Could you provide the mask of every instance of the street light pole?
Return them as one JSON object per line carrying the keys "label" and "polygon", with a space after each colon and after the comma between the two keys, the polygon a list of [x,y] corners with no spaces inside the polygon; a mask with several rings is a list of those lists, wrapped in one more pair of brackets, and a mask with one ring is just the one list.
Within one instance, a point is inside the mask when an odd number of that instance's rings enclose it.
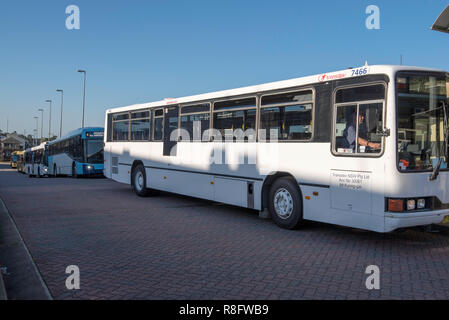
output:
{"label": "street light pole", "polygon": [[63,96],[64,94],[62,89],[58,89],[55,91],[60,92],[61,92],[61,103],[60,120],[60,125],[59,136],[61,139],[62,135],[62,122],[63,116],[62,118],[63,110]]}
{"label": "street light pole", "polygon": [[41,142],[43,138],[43,115],[44,111],[41,107],[40,109],[37,110],[41,112]]}
{"label": "street light pole", "polygon": [[86,71],[84,70],[78,70],[79,73],[84,73],[84,79],[83,94],[83,98],[82,115],[82,128],[84,128],[84,121],[85,105],[85,99],[86,83]]}
{"label": "street light pole", "polygon": [[49,119],[49,128],[48,141],[50,141],[51,129],[51,112],[52,100],[47,100],[45,101],[50,103]]}
{"label": "street light pole", "polygon": [[38,117],[36,116],[33,118],[36,119],[36,126],[35,133],[36,131],[35,136],[35,143],[37,143],[38,129]]}

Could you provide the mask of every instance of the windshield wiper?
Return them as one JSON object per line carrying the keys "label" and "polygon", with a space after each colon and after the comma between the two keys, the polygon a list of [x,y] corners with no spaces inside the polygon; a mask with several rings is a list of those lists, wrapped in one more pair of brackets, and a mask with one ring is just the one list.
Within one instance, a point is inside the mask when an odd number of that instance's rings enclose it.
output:
{"label": "windshield wiper", "polygon": [[[443,106],[442,106],[444,118],[443,120],[444,140],[444,146],[443,144],[444,152],[444,157],[446,162],[447,162],[448,156],[448,134],[449,136],[448,127],[448,122],[447,107],[445,102],[443,100]],[[439,148],[437,148],[438,153],[438,157],[439,159],[437,164],[433,169],[433,171],[429,178],[430,181],[436,180],[439,174],[442,162],[442,160],[441,153]]]}

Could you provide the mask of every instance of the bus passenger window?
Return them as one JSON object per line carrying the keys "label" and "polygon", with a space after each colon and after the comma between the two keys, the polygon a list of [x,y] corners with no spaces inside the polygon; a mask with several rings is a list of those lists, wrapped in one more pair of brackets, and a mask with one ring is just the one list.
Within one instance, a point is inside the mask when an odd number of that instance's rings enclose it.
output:
{"label": "bus passenger window", "polygon": [[143,111],[145,112],[139,111],[141,112],[135,112],[131,114],[131,136],[130,141],[148,141],[150,136],[150,115],[149,111]]}
{"label": "bus passenger window", "polygon": [[162,140],[163,136],[163,122],[164,116],[163,109],[159,109],[154,111],[154,130],[153,139],[154,141],[158,141]]}
{"label": "bus passenger window", "polygon": [[242,98],[244,99],[231,100],[214,103],[214,112],[213,121],[214,129],[218,130],[226,141],[255,141],[256,117],[256,98]]}
{"label": "bus passenger window", "polygon": [[202,141],[202,137],[205,130],[209,129],[209,120],[210,118],[209,113],[203,113],[201,114],[181,115],[181,129],[185,130],[189,133],[190,141]]}
{"label": "bus passenger window", "polygon": [[[270,138],[281,140],[310,140],[312,136],[313,93],[312,90],[304,90],[302,91],[290,92],[263,96],[261,101],[260,122],[260,129],[265,130],[265,139],[261,138],[263,140],[270,140]],[[269,137],[273,130],[277,131],[277,137]]]}
{"label": "bus passenger window", "polygon": [[129,114],[127,113],[124,113],[120,114],[114,114],[113,117],[113,141],[128,141],[129,135]]}
{"label": "bus passenger window", "polygon": [[[198,104],[182,106],[181,111],[180,128],[184,130],[188,133],[190,141],[202,141],[203,136],[205,131],[209,129],[210,123],[210,103],[208,102]],[[182,136],[182,141],[186,141],[188,140],[186,136]],[[209,141],[209,139],[206,140]]]}

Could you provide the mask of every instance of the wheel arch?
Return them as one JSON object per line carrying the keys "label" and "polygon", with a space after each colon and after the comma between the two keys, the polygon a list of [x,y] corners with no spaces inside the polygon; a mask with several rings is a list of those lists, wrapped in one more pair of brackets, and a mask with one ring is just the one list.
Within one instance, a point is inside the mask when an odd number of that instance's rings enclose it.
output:
{"label": "wheel arch", "polygon": [[286,177],[291,179],[293,181],[298,185],[298,189],[300,193],[300,197],[302,198],[302,193],[297,181],[291,173],[279,171],[280,172],[276,172],[272,173],[265,178],[262,188],[262,195],[261,199],[262,203],[261,208],[263,209],[261,210],[268,209],[269,193],[272,185],[277,179]]}

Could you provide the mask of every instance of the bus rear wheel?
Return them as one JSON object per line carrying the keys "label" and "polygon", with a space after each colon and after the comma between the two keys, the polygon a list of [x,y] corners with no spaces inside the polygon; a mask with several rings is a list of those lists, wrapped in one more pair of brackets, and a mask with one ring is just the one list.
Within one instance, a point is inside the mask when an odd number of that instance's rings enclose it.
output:
{"label": "bus rear wheel", "polygon": [[287,229],[295,229],[301,226],[304,222],[303,220],[301,192],[296,182],[290,178],[284,177],[276,180],[271,187],[269,194],[269,210],[274,221],[279,227]]}
{"label": "bus rear wheel", "polygon": [[143,165],[140,164],[136,166],[132,172],[132,186],[134,191],[137,195],[141,197],[145,197],[149,195],[149,191],[146,186],[146,176],[145,169]]}

